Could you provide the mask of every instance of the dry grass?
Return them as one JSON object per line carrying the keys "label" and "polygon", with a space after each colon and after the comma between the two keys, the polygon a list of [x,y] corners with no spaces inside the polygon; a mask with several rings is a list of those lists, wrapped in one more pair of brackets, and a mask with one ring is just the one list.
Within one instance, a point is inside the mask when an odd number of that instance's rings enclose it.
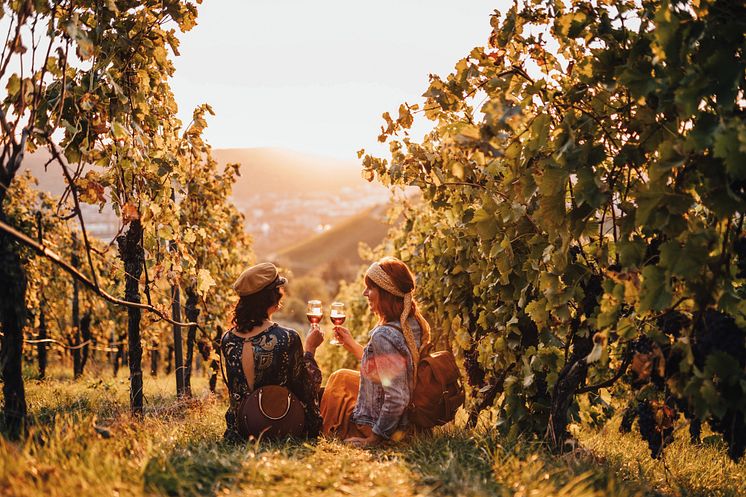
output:
{"label": "dry grass", "polygon": [[652,459],[646,445],[635,432],[623,435],[618,433],[619,420],[615,419],[598,432],[580,432],[579,438],[586,449],[594,454],[603,464],[622,478],[629,481],[644,481],[662,493],[677,495],[724,497],[746,496],[746,457],[737,464],[727,457],[726,449],[719,436],[712,435],[703,437],[703,443],[696,445],[690,444],[687,425],[683,422],[675,433],[675,440],[664,452],[664,458],[657,460]]}
{"label": "dry grass", "polygon": [[650,495],[737,496],[746,477],[743,462],[737,466],[728,460],[719,445],[692,446],[682,438],[667,453],[667,473],[662,462],[651,460],[636,435],[618,436],[614,423],[605,430],[580,434],[581,446],[571,454],[555,456],[539,443],[508,443],[493,434],[450,428],[405,444],[369,451],[350,448],[332,440],[294,441],[239,446],[223,443],[225,399],[208,395],[204,378],[195,378],[195,400],[176,401],[173,377],[145,380],[146,414],[139,422],[128,414],[127,381],[89,377],[74,383],[65,377],[40,382],[28,381],[28,398],[33,423],[23,443],[12,443],[0,438],[0,496],[32,496],[135,496],[155,495],[196,496],[240,495],[245,496],[424,496],[553,496],[584,497]]}

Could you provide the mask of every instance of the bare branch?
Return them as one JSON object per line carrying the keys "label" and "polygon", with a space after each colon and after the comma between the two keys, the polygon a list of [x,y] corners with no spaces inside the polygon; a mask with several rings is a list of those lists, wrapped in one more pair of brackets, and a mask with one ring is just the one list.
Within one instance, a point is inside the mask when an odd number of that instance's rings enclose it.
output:
{"label": "bare branch", "polygon": [[[7,54],[7,58],[2,59],[2,66],[0,69],[0,75],[4,76],[7,69],[9,63],[12,58],[13,49],[11,48],[10,52]],[[20,38],[20,32],[23,25],[25,25],[25,19],[21,19],[21,17],[19,14],[14,37],[14,46],[16,41]],[[3,51],[3,56],[5,56],[5,48]],[[9,27],[12,26],[12,21]]]}
{"label": "bare branch", "polygon": [[612,378],[596,384],[583,387],[578,389],[576,392],[578,394],[590,392],[594,392],[602,388],[606,388],[611,386],[626,372],[627,368],[631,362],[632,356],[631,354],[626,354],[624,358],[620,367]]}
{"label": "bare branch", "polygon": [[88,260],[94,284],[98,287],[98,281],[91,255],[91,249],[78,197],[76,186],[67,166],[66,161],[64,161],[56,145],[52,140],[51,136],[47,133],[46,137],[49,143],[49,147],[54,157],[59,163],[68,182],[68,185],[72,194],[75,205],[77,216],[80,222],[82,232]]}
{"label": "bare branch", "polygon": [[0,222],[0,230],[6,233],[18,241],[35,250],[52,261],[99,296],[112,303],[132,308],[139,308],[153,313],[171,324],[179,326],[200,326],[194,322],[178,322],[171,319],[158,309],[151,305],[128,301],[114,297],[102,289],[73,267],[62,259],[58,254],[33,240],[23,233],[17,230],[13,227],[1,221]]}
{"label": "bare branch", "polygon": [[21,166],[25,153],[26,142],[30,133],[25,128],[22,132],[21,141],[16,145],[13,146],[14,150],[11,156],[11,159],[7,167],[6,173],[10,179],[12,178]]}

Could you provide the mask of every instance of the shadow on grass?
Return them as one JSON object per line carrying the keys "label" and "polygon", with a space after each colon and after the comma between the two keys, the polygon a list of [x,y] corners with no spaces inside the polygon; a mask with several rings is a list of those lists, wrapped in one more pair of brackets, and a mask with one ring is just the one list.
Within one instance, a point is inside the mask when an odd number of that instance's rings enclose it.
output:
{"label": "shadow on grass", "polygon": [[489,437],[477,435],[461,430],[451,430],[432,435],[423,435],[415,438],[402,448],[401,454],[414,473],[422,477],[417,484],[429,488],[429,493],[436,495],[499,495],[504,488],[495,478],[492,467],[491,452],[494,446],[494,440]]}
{"label": "shadow on grass", "polygon": [[205,439],[200,441],[185,443],[172,448],[168,451],[153,457],[147,462],[143,475],[144,491],[162,495],[183,497],[216,496],[225,488],[233,488],[246,479],[245,461],[263,453],[271,454],[279,452],[283,458],[300,460],[308,455],[309,449],[303,446],[301,441],[290,440],[274,442],[263,442],[259,444],[246,444],[232,443],[221,440],[217,442],[213,439]]}
{"label": "shadow on grass", "polygon": [[194,445],[174,447],[170,452],[151,458],[146,465],[143,476],[143,483],[146,491],[171,496],[214,496],[220,491],[222,487],[231,485],[239,475],[242,465],[241,448],[233,445],[205,441]]}
{"label": "shadow on grass", "polygon": [[441,430],[432,436],[421,436],[413,440],[399,452],[415,474],[421,476],[418,484],[427,487],[431,495],[462,495],[466,496],[561,495],[569,497],[596,497],[609,496],[622,497],[663,495],[653,490],[647,482],[634,482],[624,481],[618,475],[617,469],[585,452],[562,456],[550,452],[544,443],[521,441],[509,442],[495,434],[455,429]]}
{"label": "shadow on grass", "polygon": [[[55,426],[57,418],[78,418],[90,413],[92,410],[91,402],[86,398],[65,398],[63,399],[55,399],[54,403],[49,405],[44,405],[34,408],[32,406],[28,409],[25,420],[22,434],[20,440],[26,437],[29,433],[33,433],[39,429],[43,429]],[[4,417],[0,417],[0,434],[7,437],[8,431],[4,421]],[[0,403],[0,410],[4,410],[5,406],[4,401]]]}
{"label": "shadow on grass", "polygon": [[43,425],[51,425],[58,416],[89,414],[93,411],[91,403],[88,398],[78,398],[76,399],[69,399],[61,400],[54,404],[42,406],[34,412],[29,414],[27,420],[27,426],[30,428],[34,426]]}

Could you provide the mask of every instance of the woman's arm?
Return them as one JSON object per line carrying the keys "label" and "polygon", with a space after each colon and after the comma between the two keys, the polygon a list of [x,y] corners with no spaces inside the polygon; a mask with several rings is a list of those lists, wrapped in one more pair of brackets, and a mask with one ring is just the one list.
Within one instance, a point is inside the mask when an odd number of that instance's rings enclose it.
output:
{"label": "woman's arm", "polygon": [[322,423],[319,404],[319,389],[321,382],[321,373],[311,353],[304,353],[300,338],[294,331],[290,341],[289,388],[305,405],[305,415],[306,431],[308,436],[315,437],[319,434]]}
{"label": "woman's arm", "polygon": [[323,336],[320,330],[320,326],[312,326],[306,336],[305,344],[304,349],[306,353],[310,353],[312,357],[315,356],[316,349],[323,343]]}
{"label": "woman's arm", "polygon": [[341,326],[334,327],[334,332],[339,340],[342,344],[344,348],[354,355],[359,362],[362,358],[363,354],[363,348],[352,336],[349,330]]}

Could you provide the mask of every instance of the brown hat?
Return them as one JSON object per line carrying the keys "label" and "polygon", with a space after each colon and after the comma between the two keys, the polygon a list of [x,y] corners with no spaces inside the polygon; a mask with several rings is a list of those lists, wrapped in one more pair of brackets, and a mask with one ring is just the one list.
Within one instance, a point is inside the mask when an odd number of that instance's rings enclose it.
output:
{"label": "brown hat", "polygon": [[285,277],[279,276],[277,268],[272,263],[264,262],[253,266],[245,270],[233,284],[233,288],[240,297],[251,295],[269,287],[273,288],[284,285],[287,281]]}

